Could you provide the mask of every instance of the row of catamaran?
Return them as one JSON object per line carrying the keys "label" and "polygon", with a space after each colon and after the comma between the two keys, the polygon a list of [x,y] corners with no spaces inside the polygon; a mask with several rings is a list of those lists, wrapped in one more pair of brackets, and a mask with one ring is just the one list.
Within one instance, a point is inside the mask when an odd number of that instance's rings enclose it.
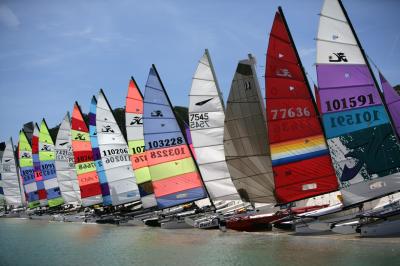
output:
{"label": "row of catamaran", "polygon": [[[91,101],[88,126],[77,102],[72,113],[72,118],[67,114],[61,124],[54,144],[45,121],[33,127],[32,138],[25,129],[20,132],[16,159],[12,139],[7,142],[1,157],[1,190],[7,206],[5,216],[12,216],[28,208],[32,219],[43,217],[68,221],[97,220],[97,222],[142,223],[170,228],[196,227],[201,228],[228,228],[245,231],[266,230],[272,226],[295,229],[297,233],[318,233],[333,232],[345,234],[359,232],[363,236],[389,235],[400,233],[400,206],[399,202],[400,178],[400,97],[380,73],[383,94],[341,1],[325,0],[321,11],[317,41],[317,66],[318,87],[311,88],[281,8],[276,13],[269,39],[265,70],[266,106],[262,97],[256,71],[256,60],[251,55],[238,63],[225,109],[224,103],[208,51],[201,57],[194,75],[190,92],[188,127],[184,133],[178,124],[176,115],[155,66],[151,67],[143,96],[134,80],[130,80],[125,109],[127,140],[123,135],[102,89]],[[82,213],[95,208],[97,213]]]}

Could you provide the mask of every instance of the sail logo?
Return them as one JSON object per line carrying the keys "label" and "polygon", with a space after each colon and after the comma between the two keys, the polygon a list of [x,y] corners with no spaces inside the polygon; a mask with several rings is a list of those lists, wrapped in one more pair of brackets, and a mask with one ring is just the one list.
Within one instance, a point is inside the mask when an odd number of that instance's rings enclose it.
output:
{"label": "sail logo", "polygon": [[106,133],[114,133],[114,131],[111,127],[110,125],[107,125],[103,126],[103,127],[101,132]]}
{"label": "sail logo", "polygon": [[245,88],[245,90],[251,90],[252,88],[251,89],[251,85],[250,81],[246,81],[244,82]]}
{"label": "sail logo", "polygon": [[295,89],[295,87],[293,86],[289,86],[289,91],[294,91]]}
{"label": "sail logo", "polygon": [[282,77],[287,77],[292,78],[292,76],[289,70],[287,69],[279,69],[276,71],[276,75]]}
{"label": "sail logo", "polygon": [[28,153],[24,152],[21,157],[22,158],[27,158],[27,159],[31,158],[31,155]]}
{"label": "sail logo", "polygon": [[41,151],[51,151],[51,149],[49,145],[44,144],[42,148],[41,147]]}
{"label": "sail logo", "polygon": [[280,53],[278,53],[278,58],[280,58],[284,57],[284,55]]}
{"label": "sail logo", "polygon": [[212,100],[214,98],[209,98],[211,99],[208,99],[195,103],[195,105],[200,106],[201,106]]}
{"label": "sail logo", "polygon": [[136,124],[141,125],[143,124],[142,117],[136,116],[134,117],[133,118],[133,119],[130,123],[130,125],[134,125]]}
{"label": "sail logo", "polygon": [[180,199],[188,197],[188,194],[186,193],[181,193],[176,195],[176,199]]}
{"label": "sail logo", "polygon": [[76,137],[73,139],[78,140],[82,140],[82,141],[86,140],[83,134],[81,133],[77,133]]}
{"label": "sail logo", "polygon": [[63,146],[67,144],[68,144],[68,140],[67,142],[60,143],[59,146]]}
{"label": "sail logo", "polygon": [[337,52],[339,53],[333,53],[333,55],[330,55],[329,58],[329,62],[348,62],[346,55],[342,52]]}
{"label": "sail logo", "polygon": [[336,34],[333,34],[332,36],[332,40],[335,40],[339,38],[340,37]]}
{"label": "sail logo", "polygon": [[156,110],[152,112],[151,113],[151,117],[163,117],[162,111],[160,110]]}

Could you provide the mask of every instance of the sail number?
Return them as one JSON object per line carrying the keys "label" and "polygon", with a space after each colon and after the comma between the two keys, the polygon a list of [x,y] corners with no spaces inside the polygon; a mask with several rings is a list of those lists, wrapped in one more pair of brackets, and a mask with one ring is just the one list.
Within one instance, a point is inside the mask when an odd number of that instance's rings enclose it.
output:
{"label": "sail number", "polygon": [[368,110],[361,113],[356,113],[344,115],[340,115],[335,117],[330,117],[331,127],[333,128],[346,126],[360,124],[366,122],[378,121],[379,119],[378,114],[380,113],[376,110],[373,110],[372,113]]}
{"label": "sail number", "polygon": [[173,146],[183,144],[183,139],[182,137],[178,137],[176,138],[172,138],[155,141],[152,141],[148,142],[148,145],[150,149],[157,148]]}
{"label": "sail number", "polygon": [[190,124],[190,128],[201,128],[210,127],[209,123],[209,118],[208,113],[196,113],[194,114],[190,114],[190,118],[189,120]]}
{"label": "sail number", "polygon": [[90,168],[95,168],[95,166],[94,162],[89,162],[85,163],[77,165],[78,166],[78,170],[84,170]]}
{"label": "sail number", "polygon": [[113,163],[121,162],[126,161],[130,161],[129,156],[127,155],[117,155],[110,157],[106,157],[104,161],[106,164]]}
{"label": "sail number", "polygon": [[103,156],[109,156],[113,155],[124,154],[128,153],[128,152],[127,148],[123,149],[124,148],[121,148],[117,149],[113,149],[103,150]]}
{"label": "sail number", "polygon": [[367,95],[360,95],[357,97],[343,98],[339,99],[335,99],[331,101],[325,101],[326,107],[328,112],[334,111],[351,108],[364,106],[366,104],[372,105],[375,104],[372,93]]}
{"label": "sail number", "polygon": [[272,116],[272,120],[280,119],[293,118],[308,117],[311,115],[309,110],[308,107],[300,108],[302,107],[294,107],[292,108],[284,109],[286,108],[277,109],[271,109]]}
{"label": "sail number", "polygon": [[171,148],[167,150],[157,151],[151,151],[150,153],[150,157],[154,159],[157,158],[159,158],[171,156],[181,155],[185,154],[185,150],[182,146],[181,148]]}
{"label": "sail number", "polygon": [[133,154],[137,154],[142,153],[145,151],[145,146],[136,146],[138,147],[133,147],[132,150]]}

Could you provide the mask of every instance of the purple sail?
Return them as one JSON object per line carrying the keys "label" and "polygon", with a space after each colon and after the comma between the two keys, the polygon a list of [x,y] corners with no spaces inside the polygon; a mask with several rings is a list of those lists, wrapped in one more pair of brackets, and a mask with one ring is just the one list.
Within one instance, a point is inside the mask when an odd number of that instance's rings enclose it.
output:
{"label": "purple sail", "polygon": [[389,110],[391,116],[398,136],[400,136],[400,96],[389,83],[380,72],[379,74],[382,86],[384,96],[386,104]]}

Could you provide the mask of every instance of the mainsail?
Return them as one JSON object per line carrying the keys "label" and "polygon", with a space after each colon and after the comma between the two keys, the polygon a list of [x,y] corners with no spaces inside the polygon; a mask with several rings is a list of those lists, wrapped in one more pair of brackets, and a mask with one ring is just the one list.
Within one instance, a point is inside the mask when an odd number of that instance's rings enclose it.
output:
{"label": "mainsail", "polygon": [[81,194],[82,206],[89,206],[102,203],[102,194],[98,176],[96,171],[96,167],[93,158],[93,154],[88,129],[79,106],[78,103],[75,103],[72,115],[71,125],[72,141],[72,146],[74,157],[74,161],[79,185]]}
{"label": "mainsail", "polygon": [[64,118],[61,124],[57,135],[55,149],[56,156],[55,160],[55,164],[57,173],[57,177],[61,193],[65,204],[71,204],[76,206],[81,204],[80,190],[78,181],[74,162],[74,158],[72,148],[71,126],[69,113],[67,113]]}
{"label": "mainsail", "polygon": [[337,179],[331,161],[318,115],[317,108],[313,101],[312,94],[291,36],[281,9],[276,13],[270,36],[267,53],[265,81],[266,85],[266,98],[268,131],[275,182],[275,195],[279,203],[286,203],[338,190]]}
{"label": "mainsail", "polygon": [[394,89],[380,72],[379,73],[380,79],[382,86],[384,97],[385,102],[390,113],[393,121],[393,125],[400,140],[400,96]]}
{"label": "mainsail", "polygon": [[39,141],[39,157],[42,175],[44,182],[44,186],[46,190],[49,208],[60,205],[64,203],[59,187],[55,165],[55,156],[54,143],[49,133],[47,124],[43,118],[40,128]]}
{"label": "mainsail", "polygon": [[35,181],[35,175],[32,156],[32,148],[25,133],[22,129],[19,134],[18,156],[21,176],[23,181],[26,198],[28,202],[28,207],[32,209],[40,206],[39,200],[39,196],[37,190],[37,185]]}
{"label": "mainsail", "polygon": [[145,147],[143,129],[143,97],[134,79],[132,78],[129,83],[127,97],[126,96],[125,119],[130,158],[135,175],[141,198],[143,208],[149,208],[157,205],[151,180],[149,169],[147,165],[147,159],[145,151]]}
{"label": "mainsail", "polygon": [[322,107],[322,117],[333,164],[342,186],[341,190],[345,205],[350,205],[365,201],[399,190],[400,174],[400,148],[391,126],[390,121],[375,80],[363,50],[341,2],[337,0],[325,0],[321,11],[317,41],[317,68],[318,84]]}
{"label": "mainsail", "polygon": [[150,70],[145,90],[144,103],[144,118],[143,116],[144,129],[145,149],[157,204],[159,208],[165,208],[198,200],[208,196],[202,182],[201,177],[186,141],[178,124],[170,101],[162,84],[154,65],[153,65]]}
{"label": "mainsail", "polygon": [[221,97],[219,88],[208,51],[206,50],[199,63],[193,78],[189,97],[190,101],[189,108],[189,122],[190,130],[197,161],[203,180],[212,200],[238,200],[240,197],[233,183],[226,163],[223,143],[224,127],[224,121],[225,117],[223,101]]}
{"label": "mainsail", "polygon": [[140,200],[140,195],[131,163],[128,151],[128,146],[124,137],[116,121],[111,108],[104,94],[103,90],[99,90],[96,114],[96,127],[97,136],[103,167],[107,178],[112,204],[113,206]]}
{"label": "mainsail", "polygon": [[97,136],[96,121],[96,117],[97,101],[94,95],[91,101],[89,115],[89,129],[90,139],[92,147],[93,153],[93,158],[96,168],[97,173],[101,187],[102,196],[103,200],[103,205],[107,206],[112,204],[109,186],[106,175],[101,158],[102,157],[100,151]]}
{"label": "mainsail", "polygon": [[35,122],[32,138],[32,155],[34,170],[35,176],[35,180],[40,203],[40,206],[46,206],[48,205],[47,198],[47,194],[46,189],[44,183],[42,171],[40,163],[39,154],[39,137],[40,131],[38,126]]}
{"label": "mainsail", "polygon": [[7,205],[16,207],[24,205],[23,204],[22,196],[20,188],[20,180],[18,172],[16,165],[15,158],[14,146],[11,137],[6,143],[5,149],[2,156],[1,161],[1,167],[0,171],[3,191],[5,201],[6,201]]}
{"label": "mainsail", "polygon": [[233,182],[242,198],[248,202],[257,203],[274,203],[274,185],[271,161],[271,157],[269,151],[265,119],[265,110],[255,69],[255,59],[249,55],[249,59],[240,61],[236,69],[228,99],[225,119],[224,144],[226,160]]}

